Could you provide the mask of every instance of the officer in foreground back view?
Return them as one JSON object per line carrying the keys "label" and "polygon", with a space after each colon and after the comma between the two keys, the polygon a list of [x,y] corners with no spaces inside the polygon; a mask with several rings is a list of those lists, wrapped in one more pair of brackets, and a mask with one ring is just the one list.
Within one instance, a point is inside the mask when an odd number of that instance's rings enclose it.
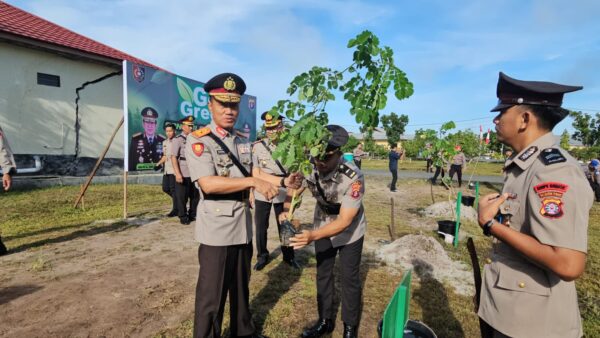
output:
{"label": "officer in foreground back view", "polygon": [[[16,174],[16,167],[14,157],[0,125],[0,167],[2,170],[2,186],[4,191],[8,191],[11,187],[12,183],[12,175]],[[7,253],[7,249],[3,243],[0,236],[0,256]]]}
{"label": "officer in foreground back view", "polygon": [[559,146],[558,140],[552,133],[552,129],[569,114],[561,106],[564,94],[582,89],[578,86],[570,86],[547,82],[517,80],[500,72],[497,88],[498,104],[492,111],[500,113],[494,118],[498,140],[514,149],[514,154],[506,161],[504,169],[505,180],[502,194],[491,194],[480,198],[478,221],[485,235],[494,237],[492,255],[486,262],[478,314],[485,321],[483,331],[485,337],[538,337],[555,338],[581,337],[583,333],[574,280],[583,274],[586,261],[589,213],[593,202],[592,192],[577,161]]}

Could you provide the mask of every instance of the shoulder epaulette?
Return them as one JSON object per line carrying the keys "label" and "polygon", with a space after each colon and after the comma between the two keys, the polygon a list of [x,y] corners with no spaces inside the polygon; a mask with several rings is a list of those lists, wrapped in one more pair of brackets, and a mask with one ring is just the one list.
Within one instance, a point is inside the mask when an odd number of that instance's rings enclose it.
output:
{"label": "shoulder epaulette", "polygon": [[341,164],[339,168],[339,171],[351,179],[353,179],[356,175],[357,174],[356,171],[351,168],[346,164],[344,163],[345,164]]}
{"label": "shoulder epaulette", "polygon": [[199,129],[195,131],[192,133],[194,137],[199,138],[207,135],[212,132],[211,131],[209,127],[206,127]]}
{"label": "shoulder epaulette", "polygon": [[132,137],[137,137],[142,135],[142,132],[140,132],[133,134]]}
{"label": "shoulder epaulette", "polygon": [[158,137],[163,139],[164,141],[166,138],[166,136],[161,134],[158,134]]}
{"label": "shoulder epaulette", "polygon": [[545,165],[549,165],[557,163],[566,162],[567,160],[560,151],[559,149],[555,148],[547,148],[540,152],[540,157],[542,161]]}

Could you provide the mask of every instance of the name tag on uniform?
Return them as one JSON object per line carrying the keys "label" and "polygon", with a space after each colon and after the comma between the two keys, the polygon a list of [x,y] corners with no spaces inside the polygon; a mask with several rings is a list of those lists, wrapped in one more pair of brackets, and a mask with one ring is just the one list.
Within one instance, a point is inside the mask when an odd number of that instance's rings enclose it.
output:
{"label": "name tag on uniform", "polygon": [[238,146],[238,150],[239,154],[244,154],[249,153],[251,152],[250,145],[246,143],[242,144],[239,144]]}

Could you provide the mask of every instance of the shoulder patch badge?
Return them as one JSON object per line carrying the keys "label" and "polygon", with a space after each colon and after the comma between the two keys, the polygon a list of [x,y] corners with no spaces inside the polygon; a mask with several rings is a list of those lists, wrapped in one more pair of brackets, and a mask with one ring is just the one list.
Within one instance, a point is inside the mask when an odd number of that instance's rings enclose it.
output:
{"label": "shoulder patch badge", "polygon": [[542,151],[540,155],[542,160],[543,161],[545,165],[549,165],[557,163],[566,162],[566,159],[562,154],[559,149],[555,148],[547,148]]}
{"label": "shoulder patch badge", "polygon": [[199,129],[195,131],[192,133],[194,137],[199,138],[209,134],[211,131],[209,127],[205,127],[200,129]]}
{"label": "shoulder patch badge", "polygon": [[353,199],[357,199],[360,197],[361,191],[360,193],[361,187],[361,182],[357,180],[351,185],[350,194]]}
{"label": "shoulder patch badge", "polygon": [[192,150],[194,154],[198,157],[199,157],[203,154],[204,150],[204,144],[199,142],[197,143],[192,144]]}
{"label": "shoulder patch badge", "polygon": [[558,182],[544,182],[537,185],[533,188],[541,200],[542,205],[539,211],[542,216],[553,219],[562,217],[564,213],[563,210],[563,204],[562,197],[569,187],[565,184]]}
{"label": "shoulder patch badge", "polygon": [[537,146],[532,146],[530,147],[518,157],[519,160],[524,161],[525,161],[531,157],[531,156],[537,152],[538,148]]}

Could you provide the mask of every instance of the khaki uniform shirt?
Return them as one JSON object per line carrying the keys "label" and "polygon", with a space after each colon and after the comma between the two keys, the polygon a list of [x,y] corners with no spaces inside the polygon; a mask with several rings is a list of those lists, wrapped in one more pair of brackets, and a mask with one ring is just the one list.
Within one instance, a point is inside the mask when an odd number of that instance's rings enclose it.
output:
{"label": "khaki uniform shirt", "polygon": [[14,174],[16,167],[15,160],[6,138],[0,126],[0,166],[3,174],[7,173]]}
{"label": "khaki uniform shirt", "polygon": [[[262,171],[269,174],[282,177],[288,176],[280,169],[272,155],[272,151],[274,151],[276,147],[273,143],[266,139],[262,141],[255,142],[252,147],[253,163]],[[274,203],[284,203],[286,196],[286,188],[280,187],[278,195],[270,201],[264,196],[257,191],[254,191],[255,199],[260,201]]]}
{"label": "khaki uniform shirt", "polygon": [[167,160],[166,161],[164,165],[164,174],[167,175],[174,175],[175,173],[171,159],[172,153],[172,144],[173,139],[168,139],[163,142],[163,153]]}
{"label": "khaki uniform shirt", "polygon": [[[500,207],[501,222],[515,230],[533,237],[543,244],[587,252],[587,231],[590,209],[593,202],[592,192],[578,163],[565,151],[559,147],[552,133],[548,133],[535,141],[517,155],[508,159],[505,166],[505,180],[503,192],[516,193],[516,198],[508,200]],[[495,240],[491,256],[486,262],[479,311],[479,316],[500,332],[511,337],[535,337],[555,338],[581,337],[582,331],[576,291],[574,282],[563,281],[557,275],[533,263],[507,244]]]}
{"label": "khaki uniform shirt", "polygon": [[464,154],[464,153],[461,152],[453,156],[453,158],[451,164],[455,165],[459,165],[464,166],[466,163],[466,158]]}
{"label": "khaki uniform shirt", "polygon": [[[195,239],[200,243],[213,246],[222,246],[246,244],[252,241],[252,219],[248,201],[226,200],[206,200],[202,190],[200,190],[201,199],[198,207],[195,231]],[[189,165],[191,181],[195,182],[200,178],[208,176],[222,176],[236,178],[244,178],[242,172],[236,167],[223,149],[212,139],[208,135],[200,136],[202,129],[189,135],[185,150]],[[243,166],[251,173],[252,163],[251,143],[246,139],[233,135],[212,123],[207,127],[221,139]]]}
{"label": "khaki uniform shirt", "polygon": [[190,172],[188,168],[187,156],[185,151],[186,145],[187,139],[186,141],[186,137],[183,133],[173,138],[171,145],[171,149],[172,155],[177,158],[181,173],[183,177],[190,177]]}
{"label": "khaki uniform shirt", "polygon": [[[358,208],[359,210],[352,222],[344,231],[330,238],[334,248],[353,243],[363,237],[366,229],[366,220],[362,201],[364,196],[365,188],[364,176],[357,167],[353,163],[340,161],[339,168],[331,173],[323,177],[319,177],[319,182],[328,203],[340,203],[342,208]],[[338,215],[327,215],[317,204],[314,214],[314,228],[317,229],[330,223],[337,218]],[[316,176],[318,174],[316,170],[305,180],[308,187],[317,201],[317,203],[327,204],[318,190]]]}

